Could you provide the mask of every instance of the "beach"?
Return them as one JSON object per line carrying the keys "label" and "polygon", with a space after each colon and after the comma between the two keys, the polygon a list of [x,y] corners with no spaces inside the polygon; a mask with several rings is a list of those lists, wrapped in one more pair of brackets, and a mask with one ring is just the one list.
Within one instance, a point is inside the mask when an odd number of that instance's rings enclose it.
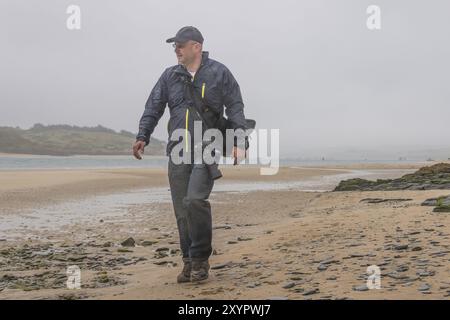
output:
{"label": "beach", "polygon": [[[307,167],[296,166],[282,167],[276,176],[260,176],[258,166],[228,166],[223,169],[224,177],[217,182],[210,198],[213,210],[213,254],[210,259],[210,278],[203,284],[176,284],[176,278],[182,263],[178,245],[178,237],[165,168],[137,168],[10,170],[0,171],[0,297],[4,299],[408,299],[447,299],[450,295],[450,216],[446,213],[437,213],[420,204],[427,198],[450,194],[450,190],[354,191],[331,192],[340,180],[350,177],[379,178],[396,178],[427,165],[423,163],[397,164],[379,164],[373,163]],[[381,289],[367,289],[367,267],[374,265],[381,269]],[[81,289],[67,289],[68,266],[79,266],[81,273]],[[132,237],[137,246],[121,246],[122,241]],[[360,201],[367,198],[381,198],[387,200],[379,203]]]}

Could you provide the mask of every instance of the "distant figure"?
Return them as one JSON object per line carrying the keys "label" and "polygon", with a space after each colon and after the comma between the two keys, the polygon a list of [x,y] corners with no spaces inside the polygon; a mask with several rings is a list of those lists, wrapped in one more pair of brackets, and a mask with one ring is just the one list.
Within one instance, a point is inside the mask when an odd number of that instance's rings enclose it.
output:
{"label": "distant figure", "polygon": [[[170,137],[175,129],[183,128],[190,136],[192,141],[194,136],[194,120],[197,114],[192,108],[192,100],[185,94],[187,85],[191,82],[208,106],[221,115],[225,112],[234,129],[246,129],[246,122],[243,110],[244,106],[239,85],[227,67],[218,61],[209,58],[209,53],[203,50],[203,36],[197,28],[189,26],[180,29],[174,37],[165,41],[173,44],[178,61],[178,64],[165,69],[150,94],[139,124],[139,132],[133,147],[133,154],[139,160],[159,120],[163,114],[167,103],[170,110],[170,119],[168,125],[169,140],[166,152],[169,157],[168,172],[172,201],[176,217],[184,266],[177,278],[178,282],[200,281],[208,278],[210,266],[208,260],[212,252],[212,223],[211,208],[208,199],[214,184],[214,180],[204,163],[199,164],[187,163],[175,164],[172,160],[170,153],[172,149],[180,141],[170,141]],[[237,147],[235,143],[232,153],[236,161],[245,157],[245,150]],[[194,147],[192,142],[186,149],[192,160]]]}

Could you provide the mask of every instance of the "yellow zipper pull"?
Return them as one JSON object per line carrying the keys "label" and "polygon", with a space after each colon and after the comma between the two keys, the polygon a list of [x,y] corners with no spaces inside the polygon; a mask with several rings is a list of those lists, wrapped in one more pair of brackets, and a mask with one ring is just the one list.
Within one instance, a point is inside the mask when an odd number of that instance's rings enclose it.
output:
{"label": "yellow zipper pull", "polygon": [[202,95],[201,93],[202,98],[204,98],[205,88],[206,84],[204,82],[202,85]]}
{"label": "yellow zipper pull", "polygon": [[185,124],[185,142],[186,152],[190,151],[189,150],[188,145],[189,147],[188,138],[188,128],[189,114],[189,110],[187,107],[186,111]]}

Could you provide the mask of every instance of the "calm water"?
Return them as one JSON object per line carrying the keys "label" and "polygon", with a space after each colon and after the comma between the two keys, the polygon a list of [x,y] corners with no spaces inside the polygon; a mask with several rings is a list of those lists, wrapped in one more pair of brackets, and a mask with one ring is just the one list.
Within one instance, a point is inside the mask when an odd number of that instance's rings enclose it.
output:
{"label": "calm water", "polygon": [[[21,169],[25,170],[40,169],[50,169],[103,168],[143,168],[156,167],[167,168],[167,157],[145,156],[143,160],[139,160],[135,159],[131,156],[63,156],[30,156],[17,157],[7,156],[0,156],[0,170],[14,170]],[[397,164],[417,163],[417,161],[393,160],[311,160],[289,159],[280,159],[280,165],[287,166],[343,165],[353,163],[374,163]],[[426,161],[422,161],[426,165]]]}

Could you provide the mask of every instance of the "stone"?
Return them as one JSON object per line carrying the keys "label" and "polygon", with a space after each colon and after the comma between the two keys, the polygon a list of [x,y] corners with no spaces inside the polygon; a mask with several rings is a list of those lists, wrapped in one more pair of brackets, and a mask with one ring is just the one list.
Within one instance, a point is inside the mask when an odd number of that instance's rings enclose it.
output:
{"label": "stone", "polygon": [[285,284],[282,286],[282,288],[287,289],[293,288],[296,284],[295,282],[289,282]]}
{"label": "stone", "polygon": [[429,284],[425,283],[426,284],[422,284],[418,289],[418,291],[428,291],[431,287]]}
{"label": "stone", "polygon": [[231,265],[231,261],[224,263],[211,266],[211,269],[214,270],[222,269],[230,266]]}
{"label": "stone", "polygon": [[403,266],[398,266],[396,270],[398,272],[404,272],[409,270],[409,267],[405,265],[401,265]]}
{"label": "stone", "polygon": [[354,286],[353,289],[355,291],[360,291],[360,292],[364,291],[368,291],[370,289],[366,286],[368,285],[361,285],[359,286]]}
{"label": "stone", "polygon": [[155,244],[159,242],[156,240],[145,240],[141,242],[141,245],[145,247],[154,245]]}
{"label": "stone", "polygon": [[214,229],[231,229],[231,226],[229,225],[217,225],[212,228]]}
{"label": "stone", "polygon": [[319,271],[324,271],[328,269],[328,265],[320,264],[319,264],[317,268]]}
{"label": "stone", "polygon": [[303,296],[306,296],[315,294],[319,293],[319,289],[317,288],[313,288],[315,289],[306,290],[303,294]]}
{"label": "stone", "polygon": [[127,247],[134,247],[136,243],[134,239],[131,237],[127,239],[121,243],[122,246]]}

